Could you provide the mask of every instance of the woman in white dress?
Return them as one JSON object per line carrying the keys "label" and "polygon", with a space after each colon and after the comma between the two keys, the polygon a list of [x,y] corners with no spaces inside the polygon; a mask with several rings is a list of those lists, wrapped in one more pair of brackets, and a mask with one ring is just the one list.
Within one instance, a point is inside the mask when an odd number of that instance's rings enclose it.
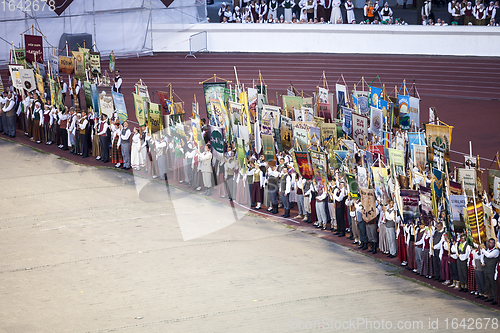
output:
{"label": "woman in white dress", "polygon": [[333,24],[337,24],[339,20],[342,20],[342,16],[340,8],[341,4],[341,0],[333,0],[332,3],[332,9],[330,21]]}
{"label": "woman in white dress", "polygon": [[354,5],[351,0],[347,0],[345,4],[344,5],[346,9],[347,15],[347,23],[349,24],[353,24],[351,23],[355,22]]}
{"label": "woman in white dress", "polygon": [[140,170],[140,168],[145,166],[144,161],[142,157],[141,150],[141,136],[138,128],[134,128],[134,134],[132,138],[131,153],[131,167],[135,169],[136,170]]}

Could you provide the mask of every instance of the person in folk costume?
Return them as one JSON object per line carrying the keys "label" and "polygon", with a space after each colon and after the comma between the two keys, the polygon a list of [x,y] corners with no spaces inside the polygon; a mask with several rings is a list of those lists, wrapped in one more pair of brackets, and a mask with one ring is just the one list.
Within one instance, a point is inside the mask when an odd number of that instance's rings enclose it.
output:
{"label": "person in folk costume", "polygon": [[252,162],[253,169],[248,171],[247,176],[252,176],[253,180],[252,181],[251,194],[250,192],[251,198],[251,202],[255,204],[255,209],[257,210],[261,208],[263,197],[263,188],[265,180],[264,176],[260,168],[260,164],[257,162]]}
{"label": "person in folk costume", "polygon": [[312,195],[310,189],[312,186],[310,181],[306,179],[304,179],[303,188],[304,210],[305,215],[302,221],[307,223],[311,223],[311,199]]}
{"label": "person in folk costume", "polygon": [[427,17],[428,19],[432,19],[433,23],[435,21],[435,17],[433,12],[432,11],[432,3],[430,0],[426,0],[423,5],[421,11],[421,15]]}
{"label": "person in folk costume", "polygon": [[252,22],[256,23],[257,21],[258,23],[258,5],[254,2],[256,1],[252,0],[249,5],[250,11],[252,18]]}
{"label": "person in folk costume", "polygon": [[[192,140],[191,142],[190,140],[186,146],[186,151],[185,156],[186,160],[187,182],[187,187],[189,188],[193,187],[194,177],[194,158],[196,154],[196,150],[195,149]],[[168,162],[167,165],[168,167]]]}
{"label": "person in folk costume", "polygon": [[440,262],[441,262],[440,269],[440,276],[442,280],[444,280],[443,284],[445,285],[449,285],[450,284],[452,279],[451,276],[451,272],[449,263],[450,261],[450,248],[451,248],[449,240],[448,235],[447,233],[444,233],[442,237],[442,242],[439,254]]}
{"label": "person in folk costume", "polygon": [[450,243],[449,264],[450,268],[450,272],[452,283],[447,287],[452,287],[456,289],[460,289],[458,270],[457,264],[458,258],[458,245],[456,241],[452,240]]}
{"label": "person in folk costume", "polygon": [[396,237],[395,233],[396,223],[396,213],[394,208],[394,204],[392,200],[389,200],[389,207],[383,206],[382,209],[384,213],[384,216],[386,224],[386,230],[387,238],[389,245],[389,253],[388,258],[392,258],[396,257],[397,252]]}
{"label": "person in folk costume", "polygon": [[297,219],[302,219],[307,216],[304,207],[304,191],[305,179],[303,179],[298,173],[297,175],[298,177],[295,182],[296,188],[296,200],[298,208],[298,215],[293,218]]}
{"label": "person in folk costume", "polygon": [[499,302],[498,296],[498,292],[500,291],[499,285],[500,275],[498,263],[499,255],[499,250],[495,246],[495,241],[493,238],[489,238],[487,248],[481,243],[481,253],[483,256],[484,264],[485,286],[485,291],[488,295],[488,298],[485,299],[486,302]]}
{"label": "person in folk costume", "polygon": [[276,162],[272,161],[268,165],[266,172],[266,182],[267,186],[270,205],[267,211],[273,214],[278,214],[278,195],[279,189],[278,191],[280,173],[277,170]]}
{"label": "person in folk costume", "polygon": [[282,216],[282,217],[286,218],[290,217],[290,203],[289,199],[291,190],[291,177],[289,173],[288,165],[285,164],[282,169],[280,176],[280,185],[281,197],[285,212]]}
{"label": "person in folk costume", "polygon": [[332,0],[332,9],[330,18],[330,22],[333,24],[337,24],[337,22],[340,18],[341,21],[342,17],[341,10],[340,11],[341,1],[339,0]]}
{"label": "person in folk costume", "polygon": [[354,22],[355,22],[354,5],[351,0],[347,0],[344,5],[346,10],[347,16],[347,23],[350,24]]}
{"label": "person in folk costume", "polygon": [[444,240],[443,236],[444,232],[443,223],[441,222],[437,222],[436,227],[433,233],[433,265],[435,276],[435,280],[438,280],[439,282],[443,282],[443,281],[441,277],[441,265],[440,258],[439,254],[441,250],[442,244]]}
{"label": "person in folk costume", "polygon": [[167,173],[166,147],[168,146],[168,143],[165,137],[162,138],[158,133],[157,138],[157,139],[155,143],[156,159],[158,168],[158,173],[160,178],[164,180],[168,180]]}
{"label": "person in folk costume", "polygon": [[233,201],[236,196],[235,189],[235,179],[236,159],[235,154],[231,147],[232,146],[228,146],[227,151],[224,155],[224,168],[225,182],[227,194],[229,201]]}
{"label": "person in folk costume", "polygon": [[203,179],[203,183],[206,190],[203,195],[209,196],[211,195],[212,181],[212,154],[210,151],[210,145],[206,144],[204,148],[203,154],[198,151],[199,157],[199,163],[201,163],[201,170]]}
{"label": "person in folk costume", "polygon": [[355,216],[351,218],[356,222],[353,223],[357,224],[360,236],[359,242],[359,246],[358,248],[362,250],[367,250],[368,248],[368,238],[367,234],[366,223],[363,219],[362,212],[363,207],[362,206],[360,199],[355,199],[357,200],[353,200],[351,211],[351,212]]}
{"label": "person in folk costume", "polygon": [[184,169],[183,162],[184,150],[180,142],[174,139],[174,180],[180,183],[184,183]]}
{"label": "person in folk costume", "polygon": [[[452,10],[452,24],[459,24],[462,16],[462,9],[459,3],[457,2],[456,1]],[[453,23],[454,22],[456,23]]]}
{"label": "person in folk costume", "polygon": [[183,163],[183,169],[184,177],[183,179],[185,184],[188,184],[190,180],[189,176],[188,167],[188,163],[186,157],[185,159],[185,154],[192,149],[192,145],[190,149],[188,146],[188,144],[193,141],[191,141],[191,137],[188,133],[187,135],[186,133],[185,140],[183,143],[183,149],[184,155],[182,159]]}
{"label": "person in folk costume", "polygon": [[290,207],[290,209],[293,209],[296,203],[296,177],[297,175],[293,167],[293,163],[289,161],[288,166],[288,170],[291,180],[290,179],[291,185],[291,189],[289,197]]}
{"label": "person in folk costume", "polygon": [[101,150],[99,136],[98,134],[99,130],[99,119],[96,120],[98,121],[94,121],[94,123],[93,127],[89,127],[89,129],[92,128],[92,156],[96,156],[96,160],[101,160],[102,156],[101,155]]}
{"label": "person in folk costume", "polygon": [[235,22],[242,22],[243,16],[240,10],[240,8],[239,6],[235,6],[235,13],[234,11],[232,21]]}
{"label": "person in folk costume", "polygon": [[335,217],[335,206],[333,197],[333,193],[336,187],[335,175],[335,171],[332,167],[330,170],[331,178],[331,179],[328,183],[328,211],[330,218],[330,230],[332,231],[336,229],[337,225]]}
{"label": "person in folk costume", "polygon": [[321,228],[322,230],[326,230],[327,221],[324,203],[328,194],[321,181],[318,184],[316,179],[313,179],[313,185],[315,188],[317,192],[316,202],[315,204],[316,208],[316,212],[318,219],[316,226],[317,228]]}
{"label": "person in folk costume", "polygon": [[58,117],[58,122],[60,135],[62,142],[62,143],[58,148],[62,149],[64,151],[69,150],[68,147],[68,141],[67,128],[68,124],[67,107],[65,107],[65,109],[59,112]]}
{"label": "person in folk costume", "polygon": [[[428,225],[425,228],[424,234],[421,240],[423,246],[422,259],[422,275],[428,278],[432,278],[433,272],[433,264],[431,248],[432,236],[432,231]],[[415,245],[419,245],[418,241]]]}
{"label": "person in folk costume", "polygon": [[414,244],[415,252],[416,269],[413,270],[413,272],[419,275],[422,275],[422,270],[423,248],[423,238],[425,230],[425,226],[421,220],[417,225],[417,229],[415,231],[415,240]]}
{"label": "person in folk costume", "polygon": [[346,192],[344,180],[337,178],[336,183],[336,189],[334,190],[333,197],[335,204],[335,219],[337,222],[337,229],[334,235],[338,235],[340,237],[344,237],[346,228],[345,213],[345,203],[347,196],[347,192]]}
{"label": "person in folk costume", "polygon": [[366,228],[368,241],[370,247],[365,250],[369,252],[376,255],[379,242],[379,232],[381,227],[381,223],[384,219],[384,215],[378,199],[376,202],[376,209],[377,215],[373,219],[368,221],[364,220],[366,224]]}
{"label": "person in folk costume", "polygon": [[404,226],[404,230],[406,237],[405,241],[407,245],[408,263],[408,269],[415,271],[416,269],[415,243],[415,225],[414,221],[411,222]]}
{"label": "person in folk costume", "polygon": [[47,105],[44,106],[43,117],[43,137],[46,144],[49,144],[50,140],[49,138],[50,136],[50,105],[45,104]]}
{"label": "person in folk costume", "polygon": [[35,102],[35,107],[32,115],[33,123],[33,140],[38,144],[40,144],[42,140],[42,136],[43,116],[43,110],[41,109],[41,105],[39,101]]}
{"label": "person in folk costume", "polygon": [[[379,236],[379,248],[382,253],[388,255],[390,252],[389,242],[387,236],[386,222],[385,213],[380,215],[378,223],[380,225],[378,226]],[[378,205],[379,203],[380,210],[382,210],[382,204],[381,206],[379,200],[377,200]]]}
{"label": "person in folk costume", "polygon": [[263,0],[260,1],[262,2],[258,5],[257,10],[258,16],[260,21],[262,22],[267,20],[268,8],[265,1]]}
{"label": "person in folk costume", "polygon": [[387,21],[393,17],[393,12],[391,8],[389,6],[387,2],[385,2],[384,5],[384,7],[378,12],[381,19],[381,21]]}
{"label": "person in folk costume", "polygon": [[154,179],[158,178],[159,174],[159,169],[157,155],[157,151],[156,147],[158,143],[154,136],[159,134],[154,133],[149,139],[148,145],[149,147],[149,155],[147,168],[148,170],[148,175]]}
{"label": "person in folk costume", "polygon": [[35,104],[34,94],[33,93],[29,93],[29,105],[26,109],[25,115],[26,115],[27,130],[25,134],[32,142],[33,140],[33,121],[32,117]]}
{"label": "person in folk costume", "polygon": [[458,255],[457,266],[459,277],[460,287],[460,291],[467,291],[468,287],[467,283],[468,281],[468,271],[467,266],[469,258],[470,251],[470,247],[467,243],[464,234],[460,234],[460,241],[458,245]]}
{"label": "person in folk costume", "polygon": [[485,25],[486,13],[486,11],[483,4],[481,3],[475,7],[476,9],[475,14],[476,22],[475,26],[476,25],[482,26]]}
{"label": "person in folk costume", "polygon": [[360,235],[359,226],[356,215],[356,201],[349,193],[347,201],[346,199],[346,201],[347,217],[349,221],[351,232],[349,239],[354,241],[352,244],[360,245]]}
{"label": "person in folk costume", "polygon": [[131,167],[135,170],[139,171],[141,168],[145,166],[144,162],[142,159],[141,148],[142,150],[141,143],[141,135],[139,130],[136,126],[133,130],[133,133],[131,141]]}
{"label": "person in folk costume", "polygon": [[233,14],[231,10],[231,6],[227,4],[224,12],[224,16],[229,24],[233,22]]}
{"label": "person in folk costume", "polygon": [[472,247],[467,261],[468,269],[468,288],[469,294],[477,294],[477,290],[478,290],[475,276],[474,257],[474,253],[472,253],[476,250]]}
{"label": "person in folk costume", "polygon": [[[498,26],[500,23],[500,1],[496,1],[495,4],[495,8],[492,19],[494,19],[494,25]],[[489,23],[492,24],[492,22]]]}
{"label": "person in folk costume", "polygon": [[277,1],[275,0],[271,0],[269,3],[268,7],[268,11],[269,17],[271,14],[273,18],[277,18],[278,16],[278,12],[277,10],[279,5]]}
{"label": "person in folk costume", "polygon": [[121,151],[121,146],[120,125],[118,121],[113,124],[112,129],[112,164],[114,164],[116,169],[117,168],[121,167],[123,163],[123,159]]}
{"label": "person in folk costume", "polygon": [[253,16],[250,10],[250,8],[248,5],[245,9],[243,16],[243,22],[247,22],[250,21],[249,23],[253,22]]}
{"label": "person in folk costume", "polygon": [[224,15],[226,8],[226,4],[224,1],[221,6],[221,8],[219,8],[218,13],[219,19],[219,23],[222,23]]}
{"label": "person in folk costume", "polygon": [[268,188],[267,183],[267,175],[268,163],[265,159],[265,158],[264,154],[261,154],[259,158],[259,167],[261,171],[264,178],[263,195],[263,199],[262,206],[268,207],[269,212],[271,208],[272,209],[270,201]]}
{"label": "person in folk costume", "polygon": [[476,298],[480,298],[484,296],[485,292],[484,285],[485,287],[484,264],[484,256],[481,252],[481,250],[476,244],[475,247],[471,252],[472,256],[472,265],[474,269],[475,279],[477,289],[475,293]]}
{"label": "person in folk costume", "polygon": [[449,3],[448,1],[447,10],[449,14],[449,22],[448,22],[450,25],[452,21],[453,23],[453,15],[455,11],[454,8],[455,8],[455,4],[456,0],[451,0]]}
{"label": "person in folk costume", "polygon": [[109,136],[110,131],[108,123],[108,119],[107,115],[103,113],[101,116],[100,121],[96,124],[98,128],[97,131],[97,137],[95,138],[96,142],[99,139],[100,149],[101,162],[105,163],[109,163]]}
{"label": "person in folk costume", "polygon": [[[146,165],[148,151],[148,142],[147,144],[148,130],[147,125],[144,126],[140,128],[141,132],[140,131],[141,137],[140,135],[141,141],[141,147],[140,151],[142,160],[144,164],[145,169],[144,172],[147,172]],[[167,153],[167,157],[168,159],[168,155]]]}
{"label": "person in folk costume", "polygon": [[225,176],[224,171],[225,173],[224,164],[224,158],[220,159],[222,160],[216,160],[215,163],[214,168],[216,175],[217,185],[217,193],[221,198],[225,198],[226,196]]}
{"label": "person in folk costume", "polygon": [[491,20],[495,15],[495,8],[493,0],[492,2],[491,0],[488,7],[486,7],[486,12],[485,25],[489,25]]}
{"label": "person in folk costume", "polygon": [[294,0],[284,0],[281,5],[284,9],[284,16],[285,20],[287,23],[291,22],[292,18],[292,8],[293,8],[295,4],[293,1]]}
{"label": "person in folk costume", "polygon": [[471,1],[468,1],[466,6],[464,10],[464,25],[469,25],[469,23],[473,23],[474,21],[474,9],[472,6],[472,5]]}
{"label": "person in folk costume", "polygon": [[128,126],[128,121],[124,121],[122,126],[121,127],[120,135],[121,141],[121,149],[123,160],[123,165],[122,169],[127,170],[131,168],[130,158],[131,146],[131,142],[130,144],[132,132],[130,130]]}
{"label": "person in folk costume", "polygon": [[401,264],[401,266],[407,266],[408,262],[408,258],[407,247],[406,237],[404,227],[400,216],[397,216],[396,221],[396,238],[397,254],[398,260]]}
{"label": "person in folk costume", "polygon": [[311,20],[309,19],[314,19],[314,13],[317,4],[315,0],[301,0],[299,3],[299,5],[301,13],[301,20],[302,18],[302,13],[304,10],[305,9],[306,11],[307,21]]}
{"label": "person in folk costume", "polygon": [[89,152],[88,137],[90,134],[88,126],[88,120],[86,111],[82,111],[81,114],[81,118],[78,123],[78,128],[81,142],[82,150],[81,154],[83,158],[88,158],[89,156]]}

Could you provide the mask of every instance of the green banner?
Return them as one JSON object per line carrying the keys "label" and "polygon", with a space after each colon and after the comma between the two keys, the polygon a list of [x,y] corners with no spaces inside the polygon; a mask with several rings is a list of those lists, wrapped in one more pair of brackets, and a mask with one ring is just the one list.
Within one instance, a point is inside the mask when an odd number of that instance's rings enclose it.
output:
{"label": "green banner", "polygon": [[262,137],[262,141],[263,153],[265,158],[267,162],[273,161],[275,158],[275,152],[273,136],[271,135],[264,135],[264,134],[260,137]]}
{"label": "green banner", "polygon": [[146,120],[145,115],[146,111],[144,105],[144,101],[143,97],[140,96],[134,93],[133,92],[134,103],[136,115],[137,120],[140,127],[145,126]]}

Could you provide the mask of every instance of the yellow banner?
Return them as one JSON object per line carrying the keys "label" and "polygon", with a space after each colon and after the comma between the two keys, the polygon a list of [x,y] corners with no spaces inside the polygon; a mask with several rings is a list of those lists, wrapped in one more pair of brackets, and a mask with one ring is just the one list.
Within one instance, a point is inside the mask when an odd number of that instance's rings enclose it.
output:
{"label": "yellow banner", "polygon": [[38,89],[40,96],[41,99],[43,103],[46,103],[46,100],[44,96],[44,89],[43,78],[40,74],[36,74],[36,78]]}
{"label": "yellow banner", "polygon": [[162,127],[161,106],[160,104],[153,103],[149,103],[148,118],[148,126],[151,132],[151,133],[155,133],[161,131]]}
{"label": "yellow banner", "polygon": [[241,92],[240,95],[240,101],[239,101],[242,105],[243,110],[242,115],[243,116],[242,123],[243,126],[247,126],[250,134],[252,133],[252,127],[250,121],[250,115],[249,110],[247,97],[247,93],[245,92]]}
{"label": "yellow banner", "polygon": [[80,77],[85,77],[85,63],[84,56],[83,52],[80,52],[74,51],[72,52],[75,59],[75,76]]}
{"label": "yellow banner", "polygon": [[427,143],[429,153],[428,160],[430,162],[434,162],[434,158],[435,152],[443,153],[445,160],[449,162],[450,156],[450,152],[452,132],[453,127],[451,126],[439,125],[425,124]]}
{"label": "yellow banner", "polygon": [[134,93],[133,92],[134,103],[136,115],[137,120],[140,127],[145,126],[145,120],[146,122],[145,115],[146,113],[144,99],[140,96]]}

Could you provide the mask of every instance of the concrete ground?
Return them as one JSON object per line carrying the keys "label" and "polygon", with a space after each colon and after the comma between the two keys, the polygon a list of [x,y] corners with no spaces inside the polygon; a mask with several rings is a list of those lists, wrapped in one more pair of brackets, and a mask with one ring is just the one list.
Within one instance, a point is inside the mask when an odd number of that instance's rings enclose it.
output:
{"label": "concrete ground", "polygon": [[220,203],[198,195],[191,195],[159,182],[147,182],[136,176],[110,169],[79,165],[0,139],[0,208],[0,252],[0,333],[57,332],[294,332],[324,329],[358,332],[422,330],[448,331],[482,327],[480,331],[491,332],[497,330],[500,313],[399,277],[397,268],[298,230],[234,210]]}

